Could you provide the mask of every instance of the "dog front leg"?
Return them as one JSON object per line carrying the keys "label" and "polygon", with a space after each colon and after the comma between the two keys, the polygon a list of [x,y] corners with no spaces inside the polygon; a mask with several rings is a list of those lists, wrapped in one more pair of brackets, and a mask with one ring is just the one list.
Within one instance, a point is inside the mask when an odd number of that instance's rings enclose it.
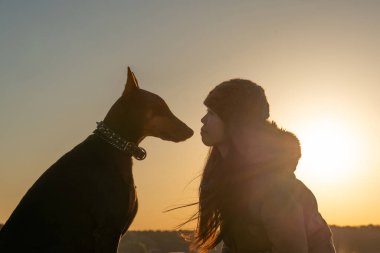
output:
{"label": "dog front leg", "polygon": [[113,213],[108,210],[108,204],[100,205],[95,207],[91,210],[91,214],[94,222],[94,226],[92,231],[93,243],[93,248],[95,253],[117,253],[118,245],[121,235],[120,220],[119,222],[118,215]]}
{"label": "dog front leg", "polygon": [[114,229],[109,226],[111,224],[106,224],[106,226],[102,226],[97,228],[94,232],[93,234],[94,244],[94,252],[97,253],[116,253],[118,248],[118,244],[120,239],[120,232],[118,229]]}

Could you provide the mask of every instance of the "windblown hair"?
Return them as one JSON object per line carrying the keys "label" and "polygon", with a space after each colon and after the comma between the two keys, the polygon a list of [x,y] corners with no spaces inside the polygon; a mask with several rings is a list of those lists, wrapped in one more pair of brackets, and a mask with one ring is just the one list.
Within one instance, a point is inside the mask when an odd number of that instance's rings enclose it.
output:
{"label": "windblown hair", "polygon": [[222,241],[222,233],[221,228],[223,225],[223,213],[233,197],[236,194],[241,190],[236,186],[232,178],[236,177],[239,169],[238,167],[237,154],[232,149],[230,152],[228,158],[223,159],[217,148],[210,148],[207,160],[203,172],[199,189],[199,197],[197,221],[197,226],[191,248],[201,253],[206,252],[215,247],[218,243]]}
{"label": "windblown hair", "polygon": [[198,207],[197,228],[195,232],[194,240],[192,243],[191,248],[200,252],[206,252],[210,249],[214,248],[222,239],[220,232],[220,228],[222,220],[221,207],[222,201],[221,192],[224,187],[220,187],[225,183],[222,175],[222,171],[215,171],[219,169],[223,170],[223,168],[219,168],[221,163],[221,156],[218,150],[212,147],[209,152],[209,156],[206,163],[199,188],[199,200]]}

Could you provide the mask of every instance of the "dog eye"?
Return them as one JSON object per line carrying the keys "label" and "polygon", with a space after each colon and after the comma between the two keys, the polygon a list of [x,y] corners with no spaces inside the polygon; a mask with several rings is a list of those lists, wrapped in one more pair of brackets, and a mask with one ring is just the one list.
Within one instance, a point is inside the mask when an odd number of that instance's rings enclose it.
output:
{"label": "dog eye", "polygon": [[167,109],[163,107],[156,107],[152,109],[152,114],[156,116],[164,116],[168,113],[168,109]]}

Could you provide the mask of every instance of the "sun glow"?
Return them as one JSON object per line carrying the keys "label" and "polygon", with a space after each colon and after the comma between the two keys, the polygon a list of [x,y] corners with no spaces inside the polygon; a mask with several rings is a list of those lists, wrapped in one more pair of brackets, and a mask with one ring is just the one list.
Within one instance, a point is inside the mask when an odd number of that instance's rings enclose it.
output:
{"label": "sun glow", "polygon": [[359,143],[356,136],[353,133],[348,124],[334,120],[326,119],[306,124],[300,130],[297,135],[300,139],[302,152],[302,157],[299,164],[299,175],[304,178],[315,181],[336,183],[352,179],[355,175],[356,164],[361,153]]}

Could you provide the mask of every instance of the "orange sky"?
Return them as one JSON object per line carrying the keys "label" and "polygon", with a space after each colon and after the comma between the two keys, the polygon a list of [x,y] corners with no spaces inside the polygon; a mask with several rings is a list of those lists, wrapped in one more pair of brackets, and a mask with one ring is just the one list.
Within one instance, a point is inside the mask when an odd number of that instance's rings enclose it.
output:
{"label": "orange sky", "polygon": [[215,1],[200,2],[178,1],[110,1],[55,2],[39,0],[21,4],[14,1],[0,2],[0,116],[2,120],[0,135],[0,222],[5,222],[25,192],[46,169],[62,155],[88,136],[122,92],[128,64],[132,67],[142,88],[155,92],[165,99],[174,113],[194,129],[195,135],[188,141],[176,144],[148,137],[141,145],[148,151],[147,160],[134,162],[134,174],[140,201],[140,209],[131,229],[171,229],[186,219],[195,209],[163,213],[166,208],[196,201],[198,179],[207,151],[199,139],[200,119],[206,111],[202,103],[209,90],[222,81],[237,77],[251,79],[264,87],[271,107],[271,119],[299,136],[304,152],[296,175],[307,184],[316,195],[322,214],[330,224],[353,225],[380,224],[380,188],[377,184],[380,180],[380,110],[379,98],[380,64],[380,1]]}

